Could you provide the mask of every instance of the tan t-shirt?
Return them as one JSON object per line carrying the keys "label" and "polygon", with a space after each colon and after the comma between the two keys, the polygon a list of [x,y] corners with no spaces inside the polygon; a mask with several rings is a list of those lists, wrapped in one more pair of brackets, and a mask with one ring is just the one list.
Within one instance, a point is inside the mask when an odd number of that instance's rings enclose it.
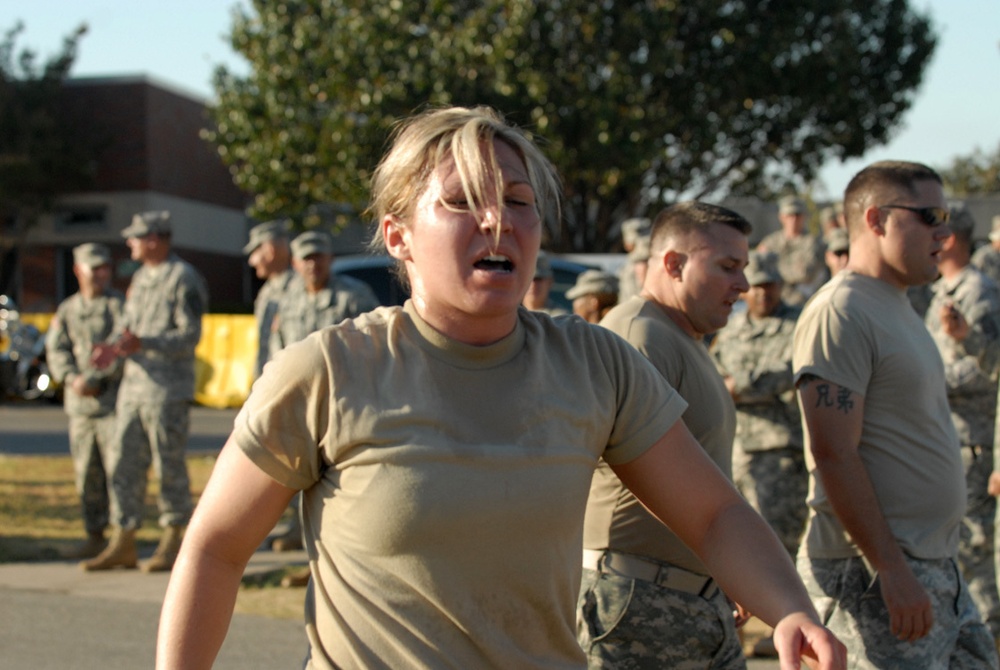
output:
{"label": "tan t-shirt", "polygon": [[[621,335],[644,355],[689,404],[682,417],[690,431],[727,477],[731,478],[732,445],[735,432],[735,406],[704,344],[683,332],[657,304],[638,297],[634,297],[610,311],[600,324]],[[670,563],[701,574],[708,574],[700,559],[673,533],[649,513],[606,464],[602,463],[595,473],[588,502],[585,525],[584,546],[589,549],[608,549],[643,556]]]}
{"label": "tan t-shirt", "polygon": [[[916,558],[935,559],[953,556],[957,549],[959,526],[966,507],[965,480],[958,439],[951,420],[942,361],[934,342],[917,313],[911,307],[905,293],[882,281],[843,270],[817,293],[800,316],[794,336],[793,359],[796,380],[809,373],[844,387],[864,398],[864,414],[859,453],[871,479],[881,510],[902,550]],[[810,472],[810,518],[800,553],[815,558],[846,558],[861,553],[836,517],[816,473],[808,432],[805,436],[807,461]]]}
{"label": "tan t-shirt", "polygon": [[678,420],[686,404],[641,356],[620,339],[575,317],[556,318],[522,309],[516,330],[502,341],[480,348],[447,339],[422,322],[408,306],[382,308],[314,334],[281,352],[265,369],[236,421],[234,440],[264,471],[286,486],[303,489],[303,517],[313,579],[307,601],[307,631],[312,649],[311,667],[383,668],[583,668],[586,662],[575,638],[575,604],[579,585],[583,514],[592,473],[601,456],[624,463],[643,453]]}

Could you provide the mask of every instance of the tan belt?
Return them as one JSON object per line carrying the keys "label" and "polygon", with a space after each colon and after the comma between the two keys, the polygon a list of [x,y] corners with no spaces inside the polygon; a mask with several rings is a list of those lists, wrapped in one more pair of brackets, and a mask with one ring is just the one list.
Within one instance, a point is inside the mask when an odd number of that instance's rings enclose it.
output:
{"label": "tan belt", "polygon": [[583,568],[599,572],[653,583],[657,585],[710,599],[720,590],[712,577],[701,575],[679,567],[628,554],[607,550],[597,550],[583,549]]}

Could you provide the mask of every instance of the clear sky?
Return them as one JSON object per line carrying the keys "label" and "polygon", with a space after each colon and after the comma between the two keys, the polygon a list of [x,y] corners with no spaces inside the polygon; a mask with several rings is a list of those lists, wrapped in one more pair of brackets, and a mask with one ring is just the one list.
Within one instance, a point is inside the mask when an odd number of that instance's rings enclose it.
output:
{"label": "clear sky", "polygon": [[[19,20],[26,24],[17,44],[34,49],[43,58],[57,53],[64,37],[83,21],[89,25],[72,72],[74,76],[114,76],[144,74],[209,100],[212,96],[211,75],[216,65],[223,64],[239,72],[246,71],[246,64],[224,40],[231,26],[231,9],[241,3],[236,0],[32,0],[0,0],[0,30],[8,30]],[[953,157],[981,149],[993,152],[1000,144],[1000,0],[910,0],[917,9],[929,9],[940,34],[940,43],[913,104],[889,145],[872,148],[862,159],[825,166],[819,180],[833,198],[840,194],[852,174],[870,161],[888,158],[918,160],[940,168],[948,165]]]}

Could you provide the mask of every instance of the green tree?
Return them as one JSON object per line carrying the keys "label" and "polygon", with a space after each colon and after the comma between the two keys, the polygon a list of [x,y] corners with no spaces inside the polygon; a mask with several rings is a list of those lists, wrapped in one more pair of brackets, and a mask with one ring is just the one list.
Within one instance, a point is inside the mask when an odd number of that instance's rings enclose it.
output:
{"label": "green tree", "polygon": [[939,170],[949,193],[957,197],[979,194],[993,194],[1000,193],[1000,143],[992,153],[976,148],[970,155],[954,157],[951,164]]}
{"label": "green tree", "polygon": [[300,215],[313,202],[339,202],[362,208],[367,196],[366,183],[394,121],[430,104],[491,104],[539,138],[565,181],[564,219],[549,224],[552,246],[566,250],[605,250],[616,240],[615,222],[680,198],[753,193],[765,195],[808,183],[826,160],[852,158],[887,140],[909,106],[937,41],[928,19],[901,0],[706,0],[692,4],[677,1],[493,0],[371,3],[363,0],[253,0],[251,9],[235,11],[231,43],[252,65],[246,78],[220,68],[216,74],[216,128],[207,133],[233,171],[237,185],[256,195],[252,216]]}
{"label": "green tree", "polygon": [[79,40],[86,33],[86,26],[81,26],[63,41],[61,52],[39,65],[36,53],[29,49],[18,50],[17,39],[24,26],[19,23],[6,32],[0,40],[0,234],[0,292],[8,291],[16,262],[17,250],[24,242],[25,235],[41,213],[48,210],[58,193],[88,183],[92,163],[87,159],[86,140],[80,137],[73,124],[65,118],[60,101],[61,91],[75,59]]}

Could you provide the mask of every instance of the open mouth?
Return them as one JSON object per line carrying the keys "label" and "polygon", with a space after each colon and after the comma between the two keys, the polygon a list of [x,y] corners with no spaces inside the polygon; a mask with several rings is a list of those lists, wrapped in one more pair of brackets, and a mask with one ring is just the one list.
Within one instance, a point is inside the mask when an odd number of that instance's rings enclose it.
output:
{"label": "open mouth", "polygon": [[476,262],[473,266],[477,269],[493,272],[500,272],[509,273],[514,271],[514,264],[506,256],[500,255],[489,255]]}

